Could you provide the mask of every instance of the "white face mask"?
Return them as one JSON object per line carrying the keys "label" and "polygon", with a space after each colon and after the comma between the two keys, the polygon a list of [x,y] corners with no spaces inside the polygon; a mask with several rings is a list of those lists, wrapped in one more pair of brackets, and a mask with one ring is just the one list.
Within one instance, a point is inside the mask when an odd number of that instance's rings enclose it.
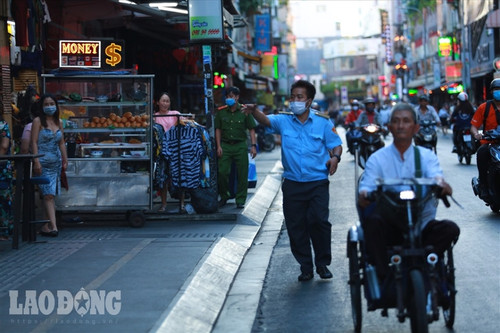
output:
{"label": "white face mask", "polygon": [[304,113],[307,109],[306,106],[306,102],[298,101],[294,101],[290,103],[290,108],[292,112],[296,115],[300,115]]}

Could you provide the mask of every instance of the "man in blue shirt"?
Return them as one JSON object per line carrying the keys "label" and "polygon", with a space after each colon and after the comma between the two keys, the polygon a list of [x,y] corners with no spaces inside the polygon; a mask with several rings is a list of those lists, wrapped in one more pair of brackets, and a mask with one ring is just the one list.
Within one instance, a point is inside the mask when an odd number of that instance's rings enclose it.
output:
{"label": "man in blue shirt", "polygon": [[[267,116],[256,109],[255,105],[242,106],[245,113],[252,114],[257,121],[265,126],[270,127],[282,137],[282,162],[284,169],[282,189],[283,195],[283,209],[292,253],[301,267],[301,273],[298,278],[299,282],[313,279],[313,267],[316,266],[316,272],[324,279],[332,278],[332,274],[327,267],[331,262],[331,224],[329,220],[329,183],[328,176],[334,174],[341,159],[342,149],[340,137],[336,133],[334,125],[328,117],[316,113],[310,108],[315,96],[316,89],[309,81],[299,80],[291,86],[290,108],[291,112]],[[314,250],[314,260],[311,251],[311,243]]]}
{"label": "man in blue shirt", "polygon": [[[399,103],[393,109],[388,126],[394,139],[392,144],[377,151],[369,157],[358,188],[359,195],[358,204],[363,210],[363,226],[366,238],[366,248],[370,261],[376,265],[378,274],[383,277],[387,274],[389,265],[385,246],[401,244],[404,240],[401,230],[395,226],[398,221],[388,221],[375,212],[371,213],[368,207],[372,203],[368,199],[368,193],[376,191],[376,179],[398,179],[415,177],[415,151],[411,141],[419,129],[416,112],[409,104]],[[432,245],[439,256],[449,247],[452,242],[457,240],[460,232],[459,228],[454,222],[447,220],[435,220],[437,202],[430,200],[424,208],[422,214],[422,240],[425,245]],[[421,178],[435,178],[441,183],[443,195],[452,195],[452,190],[449,184],[444,181],[443,173],[436,155],[431,150],[416,146],[420,156]]]}

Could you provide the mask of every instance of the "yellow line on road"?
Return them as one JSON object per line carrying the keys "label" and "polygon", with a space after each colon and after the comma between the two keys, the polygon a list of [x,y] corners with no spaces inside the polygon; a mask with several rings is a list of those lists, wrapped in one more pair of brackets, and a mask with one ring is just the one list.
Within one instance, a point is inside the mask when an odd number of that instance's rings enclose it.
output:
{"label": "yellow line on road", "polygon": [[[92,290],[96,289],[100,286],[117,272],[125,265],[129,262],[147,246],[156,239],[153,238],[143,240],[131,250],[112,265],[105,271],[100,275],[84,287],[85,290]],[[63,316],[53,313],[50,317],[45,320],[32,330],[33,333],[40,332],[47,332],[51,328],[61,321]]]}

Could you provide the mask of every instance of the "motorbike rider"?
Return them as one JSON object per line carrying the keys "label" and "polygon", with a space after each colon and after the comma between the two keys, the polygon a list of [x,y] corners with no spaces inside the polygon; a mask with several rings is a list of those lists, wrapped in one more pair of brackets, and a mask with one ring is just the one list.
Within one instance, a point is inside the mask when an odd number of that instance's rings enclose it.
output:
{"label": "motorbike rider", "polygon": [[[359,101],[357,99],[353,99],[351,103],[351,109],[347,115],[344,123],[346,127],[347,128],[348,128],[354,125],[357,119],[362,112]],[[348,151],[352,153],[353,153],[353,144],[352,131],[347,131],[346,134],[346,142],[348,147]]]}
{"label": "motorbike rider", "polygon": [[450,118],[450,121],[453,125],[453,148],[452,153],[457,153],[458,137],[462,130],[470,129],[471,125],[471,121],[473,117],[475,112],[474,108],[468,99],[468,95],[464,92],[460,92],[457,97],[457,105],[454,110]]}
{"label": "motorbike rider", "polygon": [[488,147],[489,141],[482,139],[482,135],[478,131],[481,126],[483,126],[483,133],[489,130],[496,129],[500,124],[500,79],[498,78],[493,80],[490,85],[490,90],[494,99],[481,104],[477,109],[471,121],[471,133],[475,139],[480,140],[481,145],[476,152],[477,156],[477,165],[479,176],[479,194],[480,198],[486,197],[488,192],[486,183],[487,177],[487,172],[491,159]]}
{"label": "motorbike rider", "polygon": [[429,105],[429,101],[430,101],[429,97],[426,95],[423,95],[419,96],[419,105],[414,109],[417,113],[417,118],[419,123],[425,120],[435,121],[438,126],[441,126],[440,118],[439,118],[438,114],[433,106]]}
{"label": "motorbike rider", "polygon": [[365,106],[365,111],[360,114],[356,121],[356,127],[359,127],[368,124],[375,124],[381,126],[383,125],[381,121],[379,113],[375,111],[375,99],[371,97],[367,97],[363,102]]}
{"label": "motorbike rider", "polygon": [[357,117],[358,118],[362,111],[360,107],[360,104],[358,100],[357,99],[353,99],[351,103],[351,109],[347,115],[345,119],[345,120],[344,124],[347,126],[352,123],[356,121]]}
{"label": "motorbike rider", "polygon": [[[368,159],[365,170],[360,182],[358,192],[358,205],[362,209],[363,225],[366,243],[366,248],[370,261],[375,265],[380,278],[385,277],[389,270],[386,248],[389,245],[395,245],[403,243],[403,234],[401,230],[399,221],[391,221],[383,218],[376,209],[376,203],[371,202],[368,198],[368,194],[376,190],[376,178],[410,178],[415,177],[416,170],[415,155],[415,149],[419,150],[422,178],[439,178],[442,189],[441,195],[452,195],[452,190],[449,184],[444,181],[443,173],[436,155],[429,150],[412,144],[413,136],[420,130],[415,111],[408,103],[398,103],[393,109],[388,127],[393,137],[393,144],[380,149],[373,153]],[[425,205],[422,214],[422,237],[423,245],[432,245],[439,256],[449,247],[452,242],[457,240],[460,232],[459,227],[451,220],[435,220],[437,204],[433,199]]]}

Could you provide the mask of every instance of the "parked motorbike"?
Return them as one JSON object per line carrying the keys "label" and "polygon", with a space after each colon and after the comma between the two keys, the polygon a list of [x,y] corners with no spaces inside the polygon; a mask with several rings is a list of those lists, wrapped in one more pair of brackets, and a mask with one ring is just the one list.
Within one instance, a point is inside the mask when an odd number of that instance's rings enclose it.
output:
{"label": "parked motorbike", "polygon": [[385,144],[382,138],[383,129],[379,126],[375,124],[367,124],[362,126],[358,129],[353,129],[353,149],[355,153],[357,164],[363,169],[365,168],[366,162],[371,154],[372,154],[377,150],[385,146]]}
{"label": "parked motorbike", "polygon": [[[408,318],[410,319],[411,332],[426,333],[430,322],[438,320],[441,307],[446,326],[451,329],[455,319],[455,282],[453,254],[453,243],[445,252],[442,257],[437,256],[432,247],[422,245],[421,225],[422,221],[421,213],[426,203],[439,195],[441,189],[435,179],[423,178],[413,178],[409,179],[394,179],[378,180],[377,190],[370,195],[371,199],[388,207],[383,210],[400,216],[401,229],[404,234],[402,245],[388,248],[389,266],[390,270],[383,280],[379,280],[375,267],[368,262],[363,227],[363,222],[351,227],[347,236],[347,255],[349,262],[349,281],[354,332],[361,332],[362,322],[362,303],[361,290],[363,289],[368,311],[382,310],[382,316],[388,317],[388,309],[395,308],[398,320],[402,323]],[[447,197],[442,197],[443,201],[448,208]],[[417,195],[421,189],[422,195]]]}
{"label": "parked motorbike", "polygon": [[462,163],[465,158],[465,164],[470,165],[472,155],[475,154],[476,149],[475,148],[475,144],[473,139],[471,135],[470,129],[464,129],[459,132],[457,136],[456,153],[457,153],[459,162]]}
{"label": "parked motorbike", "polygon": [[472,185],[473,191],[476,196],[479,196],[479,181],[483,182],[487,189],[487,196],[483,197],[480,197],[492,211],[498,213],[500,210],[500,128],[488,131],[483,134],[483,139],[493,141],[487,145],[491,156],[490,164],[488,168],[488,176],[487,180],[480,180],[476,177],[472,177]]}
{"label": "parked motorbike", "polygon": [[274,135],[272,133],[268,132],[267,128],[261,125],[258,125],[255,129],[255,130],[257,137],[257,142],[259,150],[268,152],[273,150],[274,149],[276,144]]}
{"label": "parked motorbike", "polygon": [[419,145],[432,150],[437,153],[436,147],[437,143],[437,132],[435,128],[437,122],[429,120],[424,120],[420,122],[420,128],[418,132],[414,137],[415,145]]}

